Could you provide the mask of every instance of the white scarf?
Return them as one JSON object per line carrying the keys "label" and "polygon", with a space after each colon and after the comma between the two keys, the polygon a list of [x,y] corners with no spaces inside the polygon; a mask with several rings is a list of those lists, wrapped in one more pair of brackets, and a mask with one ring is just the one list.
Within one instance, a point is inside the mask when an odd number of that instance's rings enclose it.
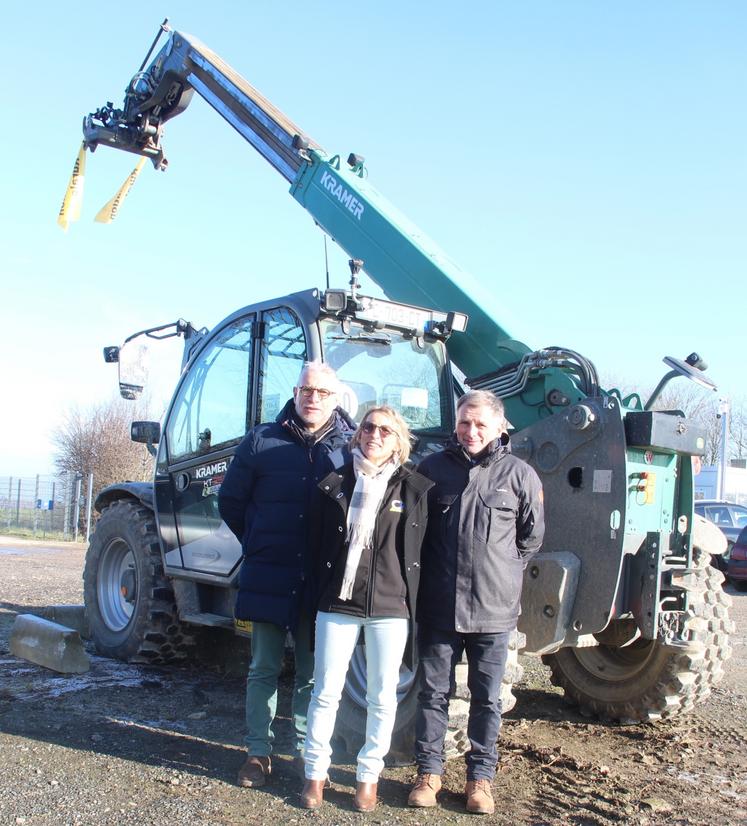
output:
{"label": "white scarf", "polygon": [[378,511],[385,494],[389,480],[400,464],[397,455],[393,456],[381,466],[377,466],[366,458],[357,446],[352,452],[353,458],[353,466],[356,479],[347,515],[347,537],[348,543],[347,558],[339,598],[344,601],[351,599],[357,571],[363,550],[371,546]]}

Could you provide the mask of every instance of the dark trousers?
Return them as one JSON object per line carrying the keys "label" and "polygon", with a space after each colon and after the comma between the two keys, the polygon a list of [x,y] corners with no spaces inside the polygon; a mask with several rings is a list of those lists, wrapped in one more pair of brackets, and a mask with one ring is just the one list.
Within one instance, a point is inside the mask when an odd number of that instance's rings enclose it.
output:
{"label": "dark trousers", "polygon": [[443,747],[448,724],[448,704],[455,667],[466,651],[468,666],[468,685],[471,697],[467,732],[471,747],[466,757],[467,780],[494,779],[498,758],[497,743],[501,722],[501,685],[506,665],[510,632],[465,634],[438,630],[421,624],[418,629],[418,652],[419,706],[416,721],[415,755],[419,773],[442,774],[444,765]]}

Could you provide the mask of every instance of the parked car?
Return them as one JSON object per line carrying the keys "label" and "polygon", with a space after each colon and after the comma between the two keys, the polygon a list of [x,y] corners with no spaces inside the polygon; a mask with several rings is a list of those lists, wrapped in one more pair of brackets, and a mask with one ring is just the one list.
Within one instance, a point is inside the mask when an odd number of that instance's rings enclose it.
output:
{"label": "parked car", "polygon": [[727,558],[731,547],[737,539],[743,528],[747,527],[747,507],[723,500],[698,500],[694,502],[695,512],[717,525],[726,535],[729,546],[727,550]]}
{"label": "parked car", "polygon": [[743,527],[747,527],[747,507],[723,500],[696,500],[694,504],[695,513],[701,516],[717,526],[725,534],[727,541],[727,548],[723,555],[717,556],[712,556],[711,564],[727,576],[727,569],[732,547],[740,533]]}
{"label": "parked car", "polygon": [[727,565],[726,576],[735,586],[739,591],[747,591],[747,527],[744,527],[738,536],[731,549],[731,553]]}

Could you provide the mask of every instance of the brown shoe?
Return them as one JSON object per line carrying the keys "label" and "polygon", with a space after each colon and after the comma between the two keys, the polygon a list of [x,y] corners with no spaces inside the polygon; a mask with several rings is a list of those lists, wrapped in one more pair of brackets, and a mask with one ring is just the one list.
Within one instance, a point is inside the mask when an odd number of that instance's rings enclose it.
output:
{"label": "brown shoe", "polygon": [[323,802],[323,791],[327,781],[323,780],[306,779],[301,795],[301,804],[303,808],[310,809],[315,809],[320,807]]}
{"label": "brown shoe", "polygon": [[495,807],[492,794],[491,781],[484,779],[478,780],[467,780],[465,787],[465,794],[467,797],[466,807],[468,812],[480,814],[493,814]]}
{"label": "brown shoe", "polygon": [[437,805],[437,794],[440,790],[442,785],[440,775],[419,773],[408,798],[408,806],[415,807],[433,807]]}
{"label": "brown shoe", "polygon": [[269,756],[259,756],[249,755],[241,767],[238,774],[238,785],[247,788],[252,788],[264,786],[267,778],[271,773],[271,761]]}
{"label": "brown shoe", "polygon": [[356,782],[356,790],[354,798],[354,805],[355,809],[361,812],[369,812],[375,809],[377,802],[377,783],[363,782]]}

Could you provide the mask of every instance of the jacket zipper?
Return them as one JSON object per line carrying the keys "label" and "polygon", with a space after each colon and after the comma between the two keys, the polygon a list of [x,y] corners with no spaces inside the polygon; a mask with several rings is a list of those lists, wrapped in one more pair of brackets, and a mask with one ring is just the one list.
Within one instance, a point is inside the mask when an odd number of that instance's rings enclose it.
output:
{"label": "jacket zipper", "polygon": [[[388,487],[384,497],[377,511],[374,532],[372,539],[371,568],[369,576],[367,599],[366,617],[371,617],[373,608],[373,599],[376,577],[376,563],[378,555],[379,545],[379,517],[382,512],[385,502],[389,499],[390,488]],[[395,544],[396,542],[396,534],[395,536]]]}

